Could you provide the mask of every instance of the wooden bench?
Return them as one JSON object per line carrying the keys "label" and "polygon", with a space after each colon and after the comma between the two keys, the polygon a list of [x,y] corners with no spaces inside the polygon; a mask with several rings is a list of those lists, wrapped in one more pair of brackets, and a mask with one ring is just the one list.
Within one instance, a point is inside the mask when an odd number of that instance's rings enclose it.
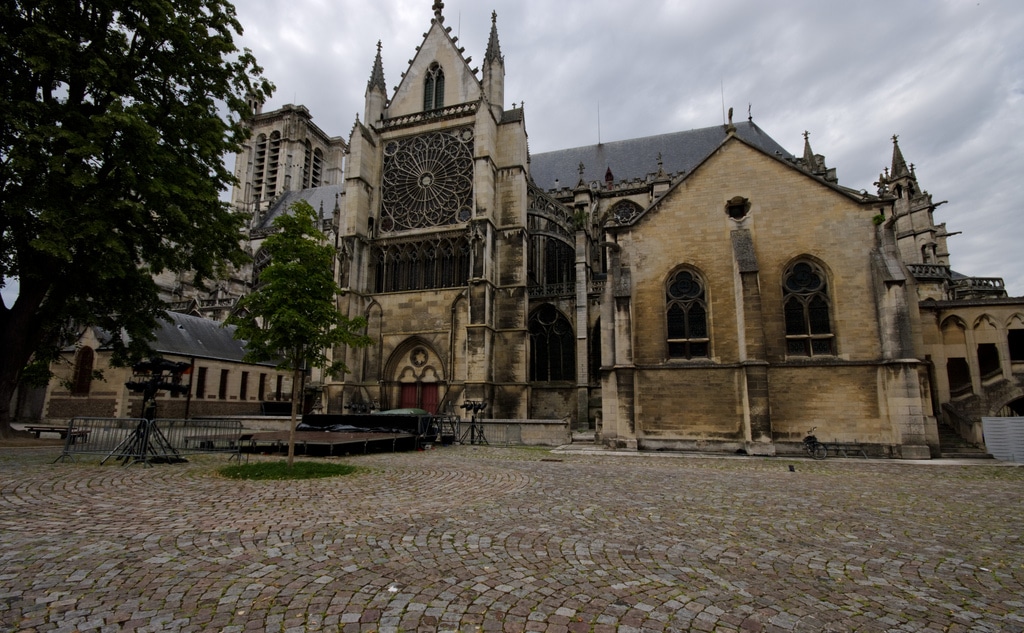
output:
{"label": "wooden bench", "polygon": [[70,434],[72,444],[77,443],[80,439],[83,443],[87,442],[90,431],[86,429],[82,429],[74,428],[70,429],[66,426],[27,426],[23,429],[28,432],[34,433],[36,438],[40,438],[42,433],[58,433],[61,439],[67,439]]}

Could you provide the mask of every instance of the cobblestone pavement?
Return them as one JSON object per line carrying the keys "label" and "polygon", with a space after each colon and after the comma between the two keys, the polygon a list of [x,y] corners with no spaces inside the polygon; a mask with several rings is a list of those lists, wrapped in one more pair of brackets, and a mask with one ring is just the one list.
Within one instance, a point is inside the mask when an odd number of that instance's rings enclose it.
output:
{"label": "cobblestone pavement", "polygon": [[345,461],[367,468],[350,477],[296,482],[236,482],[216,476],[221,457],[150,468],[51,463],[59,450],[0,449],[0,629],[22,631],[745,631],[1024,631],[1024,468],[994,465],[949,465],[830,459],[821,462],[775,459],[554,454],[540,450],[464,446],[412,453],[359,456]]}

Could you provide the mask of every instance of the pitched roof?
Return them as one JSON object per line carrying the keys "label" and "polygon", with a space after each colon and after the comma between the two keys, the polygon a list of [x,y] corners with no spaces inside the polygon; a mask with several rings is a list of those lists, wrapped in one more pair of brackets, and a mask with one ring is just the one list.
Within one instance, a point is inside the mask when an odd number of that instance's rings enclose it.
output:
{"label": "pitched roof", "polygon": [[340,196],[344,194],[344,185],[328,185],[319,187],[294,191],[288,191],[275,201],[267,213],[261,216],[258,222],[253,226],[253,230],[268,229],[272,227],[274,219],[280,215],[287,213],[293,203],[301,199],[307,201],[318,213],[323,210],[324,217],[328,218],[332,216],[336,202]]}
{"label": "pitched roof", "polygon": [[234,326],[225,326],[220,322],[179,313],[168,313],[170,323],[161,319],[155,334],[156,338],[150,344],[155,353],[236,362],[241,362],[245,353],[244,342],[235,340],[233,336],[236,329]]}
{"label": "pitched roof", "polygon": [[[714,126],[705,128],[541,153],[532,155],[530,165],[531,177],[540,188],[547,190],[575,187],[580,180],[579,165],[584,164],[583,182],[604,182],[606,171],[610,169],[616,182],[642,179],[657,172],[659,155],[665,172],[671,174],[688,172],[696,167],[727,138],[726,126]],[[792,155],[751,121],[735,123],[737,137],[771,155],[791,160]]]}

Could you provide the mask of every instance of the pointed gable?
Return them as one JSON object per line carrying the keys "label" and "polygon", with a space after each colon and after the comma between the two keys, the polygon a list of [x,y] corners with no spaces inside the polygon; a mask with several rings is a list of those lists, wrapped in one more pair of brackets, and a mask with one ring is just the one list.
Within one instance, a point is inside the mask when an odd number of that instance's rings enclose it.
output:
{"label": "pointed gable", "polygon": [[[391,118],[424,112],[424,89],[431,91],[438,87],[437,68],[442,74],[443,98],[432,94],[432,102],[446,106],[479,101],[482,95],[481,83],[469,65],[470,58],[463,57],[463,51],[450,34],[450,28],[445,27],[440,7],[435,4],[435,12],[430,27],[395,92],[388,107],[387,117]],[[431,80],[427,89],[428,76]]]}

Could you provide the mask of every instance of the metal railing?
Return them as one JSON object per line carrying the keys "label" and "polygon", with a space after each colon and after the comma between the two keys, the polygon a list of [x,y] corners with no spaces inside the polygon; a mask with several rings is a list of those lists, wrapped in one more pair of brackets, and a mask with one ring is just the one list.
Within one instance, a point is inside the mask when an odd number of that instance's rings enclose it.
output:
{"label": "metal railing", "polygon": [[84,456],[101,457],[101,465],[112,459],[124,465],[185,462],[187,455],[217,453],[228,454],[232,457],[240,457],[242,445],[242,425],[240,421],[230,420],[156,419],[152,421],[140,418],[100,418],[76,417],[68,421],[64,448],[58,461]]}

